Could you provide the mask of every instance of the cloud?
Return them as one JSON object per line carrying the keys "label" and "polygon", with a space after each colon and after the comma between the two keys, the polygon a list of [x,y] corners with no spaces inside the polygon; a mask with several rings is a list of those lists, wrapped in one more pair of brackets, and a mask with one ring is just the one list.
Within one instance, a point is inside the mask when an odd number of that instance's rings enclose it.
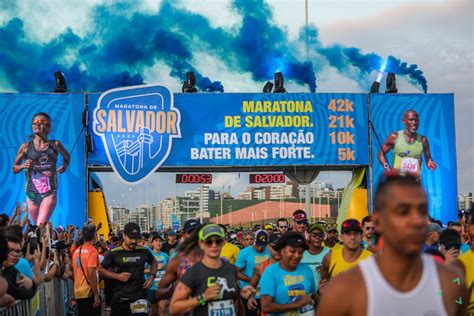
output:
{"label": "cloud", "polygon": [[[337,69],[342,75],[357,81],[363,89],[367,89],[369,73],[381,67],[384,59],[375,53],[364,53],[358,48],[341,44],[321,45],[317,28],[313,25],[307,29],[302,29],[298,38],[290,39],[286,28],[277,24],[273,16],[273,11],[264,0],[231,0],[229,11],[241,18],[234,25],[225,27],[214,24],[204,15],[188,10],[178,1],[162,0],[159,6],[137,5],[128,2],[116,3],[89,1],[78,6],[80,19],[67,24],[68,15],[55,23],[49,22],[53,32],[45,34],[45,30],[29,32],[33,27],[30,20],[37,21],[40,15],[32,14],[31,20],[25,17],[25,1],[10,9],[25,18],[20,18],[11,13],[0,28],[0,44],[10,48],[2,52],[0,67],[5,82],[19,91],[50,91],[53,84],[51,73],[60,68],[65,74],[71,91],[102,91],[113,87],[140,84],[147,81],[142,75],[158,63],[165,63],[172,77],[182,80],[187,71],[195,71],[197,80],[197,85],[203,92],[224,92],[222,81],[213,81],[196,68],[198,54],[205,53],[236,73],[248,73],[252,81],[260,83],[272,78],[275,71],[281,71],[288,80],[307,87],[312,92],[316,91],[316,73],[329,66]],[[404,63],[398,58],[389,56],[388,67],[410,78],[412,83],[425,90],[427,85],[422,72],[416,65]],[[71,4],[61,7],[45,1],[40,1],[29,8],[35,11],[53,12],[58,13],[67,10]],[[311,38],[307,56],[302,49],[306,40],[306,33]],[[87,26],[82,29],[79,24]]]}

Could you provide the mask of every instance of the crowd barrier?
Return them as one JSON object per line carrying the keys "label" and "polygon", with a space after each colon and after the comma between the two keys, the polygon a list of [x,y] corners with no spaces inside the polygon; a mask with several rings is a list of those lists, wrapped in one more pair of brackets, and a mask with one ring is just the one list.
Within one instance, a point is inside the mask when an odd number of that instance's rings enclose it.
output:
{"label": "crowd barrier", "polygon": [[50,282],[42,284],[34,297],[29,300],[18,300],[13,307],[10,308],[0,307],[0,316],[63,316],[69,316],[76,315],[76,312],[72,303],[73,293],[73,284],[72,280],[65,281],[56,278]]}

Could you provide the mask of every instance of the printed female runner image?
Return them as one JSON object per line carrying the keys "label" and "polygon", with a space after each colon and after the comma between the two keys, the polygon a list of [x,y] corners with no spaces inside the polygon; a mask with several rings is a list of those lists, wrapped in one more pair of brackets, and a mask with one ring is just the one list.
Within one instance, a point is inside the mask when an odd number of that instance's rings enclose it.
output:
{"label": "printed female runner image", "polygon": [[[16,174],[25,169],[26,181],[25,185],[26,199],[31,218],[34,224],[39,224],[48,222],[57,204],[57,190],[58,186],[57,173],[62,173],[66,171],[70,161],[70,155],[59,140],[49,140],[48,135],[51,131],[51,119],[48,114],[41,112],[34,115],[32,119],[32,131],[31,140],[22,144],[19,149],[14,162],[13,171]],[[58,157],[58,152],[63,158],[63,163],[60,167],[56,169]]]}

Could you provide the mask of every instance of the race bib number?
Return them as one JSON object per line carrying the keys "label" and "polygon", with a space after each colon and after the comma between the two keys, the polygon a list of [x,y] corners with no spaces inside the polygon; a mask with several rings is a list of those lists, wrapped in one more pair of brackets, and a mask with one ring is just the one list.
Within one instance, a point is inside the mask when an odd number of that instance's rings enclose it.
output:
{"label": "race bib number", "polygon": [[148,313],[148,305],[146,300],[144,299],[140,299],[130,304],[130,309],[132,314],[144,313]]}
{"label": "race bib number", "polygon": [[211,316],[235,316],[236,314],[235,310],[234,301],[232,300],[223,300],[221,301],[217,301],[209,302],[208,305],[208,315]]}
{"label": "race bib number", "polygon": [[155,282],[159,282],[163,277],[164,276],[166,271],[164,270],[159,270],[156,275]]}
{"label": "race bib number", "polygon": [[306,305],[301,308],[300,309],[300,316],[307,316],[314,315],[314,309],[313,305],[309,304],[307,305]]}
{"label": "race bib number", "polygon": [[402,159],[402,163],[400,171],[402,172],[406,172],[415,173],[419,172],[419,160],[415,158],[407,157],[403,158]]}

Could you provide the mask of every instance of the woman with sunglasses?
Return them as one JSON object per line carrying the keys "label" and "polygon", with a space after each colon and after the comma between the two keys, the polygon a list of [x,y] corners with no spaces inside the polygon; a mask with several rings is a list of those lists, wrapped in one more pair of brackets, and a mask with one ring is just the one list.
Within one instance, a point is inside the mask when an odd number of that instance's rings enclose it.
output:
{"label": "woman with sunglasses", "polygon": [[301,262],[304,252],[308,247],[304,238],[299,232],[291,231],[284,234],[275,245],[274,249],[280,253],[282,259],[277,263],[271,265],[265,269],[259,282],[260,290],[262,311],[270,315],[276,315],[289,313],[299,315],[314,315],[315,294],[316,290],[314,276],[309,266]]}
{"label": "woman with sunglasses", "polygon": [[225,260],[221,259],[221,251],[224,244],[225,234],[223,228],[215,224],[209,224],[202,227],[199,231],[199,245],[203,252],[203,257],[201,261],[192,266],[180,280],[171,300],[170,309],[170,314],[181,314],[193,311],[193,315],[237,315],[240,296],[247,299],[256,291],[251,287],[239,288],[236,267]]}
{"label": "woman with sunglasses", "polygon": [[[48,114],[41,112],[34,115],[32,121],[32,127],[33,133],[30,141],[22,144],[19,149],[14,162],[13,171],[16,174],[24,170],[26,171],[26,200],[30,214],[34,224],[39,224],[48,222],[57,204],[57,190],[58,186],[57,173],[62,173],[66,171],[70,161],[70,155],[59,140],[49,140],[48,136],[51,131],[51,119]],[[63,158],[63,163],[60,167],[56,169],[58,157],[58,152]]]}

